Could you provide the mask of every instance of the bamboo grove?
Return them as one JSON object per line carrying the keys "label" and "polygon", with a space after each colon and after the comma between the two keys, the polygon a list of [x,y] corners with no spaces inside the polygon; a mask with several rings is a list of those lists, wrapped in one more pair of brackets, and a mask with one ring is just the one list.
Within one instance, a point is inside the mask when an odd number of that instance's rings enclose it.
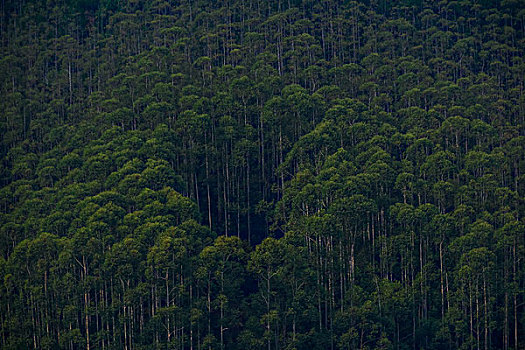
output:
{"label": "bamboo grove", "polygon": [[525,343],[525,8],[523,1],[313,0],[115,0],[3,0],[0,17],[0,349],[440,349],[524,349]]}

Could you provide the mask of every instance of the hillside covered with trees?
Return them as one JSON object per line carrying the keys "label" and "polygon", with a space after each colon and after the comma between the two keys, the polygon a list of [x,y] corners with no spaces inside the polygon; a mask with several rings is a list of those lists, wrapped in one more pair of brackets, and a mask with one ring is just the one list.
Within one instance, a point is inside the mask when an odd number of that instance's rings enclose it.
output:
{"label": "hillside covered with trees", "polygon": [[392,0],[219,0],[3,0],[0,5],[0,347],[4,349],[269,349],[525,349],[525,3],[520,0]]}

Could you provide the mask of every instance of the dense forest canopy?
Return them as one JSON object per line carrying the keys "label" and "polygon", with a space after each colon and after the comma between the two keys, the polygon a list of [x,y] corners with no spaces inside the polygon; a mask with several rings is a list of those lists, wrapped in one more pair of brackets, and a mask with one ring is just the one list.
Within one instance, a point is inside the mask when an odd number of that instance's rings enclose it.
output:
{"label": "dense forest canopy", "polygon": [[0,10],[0,349],[524,349],[525,339],[525,3],[520,0],[397,1],[139,0],[2,0]]}

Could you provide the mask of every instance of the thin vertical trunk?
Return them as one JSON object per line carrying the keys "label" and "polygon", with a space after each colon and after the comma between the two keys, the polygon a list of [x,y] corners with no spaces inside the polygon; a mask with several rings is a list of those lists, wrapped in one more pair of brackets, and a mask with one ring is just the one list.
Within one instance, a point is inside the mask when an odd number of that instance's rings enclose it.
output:
{"label": "thin vertical trunk", "polygon": [[503,344],[504,350],[508,350],[508,337],[509,329],[508,324],[509,320],[508,309],[508,294],[507,290],[505,290],[504,303],[504,325],[503,340]]}
{"label": "thin vertical trunk", "polygon": [[206,181],[207,197],[208,217],[208,224],[210,231],[212,228],[212,221],[211,206],[210,185],[209,183],[210,179],[209,170],[208,149],[207,145],[206,143],[205,161]]}
{"label": "thin vertical trunk", "polygon": [[[169,286],[169,274],[168,269],[166,269],[165,273],[165,277],[166,297],[166,306],[169,310],[170,305]],[[170,330],[170,316],[168,312],[167,317],[167,325],[166,330],[167,334],[167,338],[168,344],[170,341],[170,335],[171,337]]]}
{"label": "thin vertical trunk", "polygon": [[72,105],[72,80],[71,63],[69,58],[68,60],[68,73],[69,91],[69,105]]}
{"label": "thin vertical trunk", "polygon": [[488,316],[487,295],[487,290],[485,276],[483,276],[483,288],[484,308],[484,350],[488,350]]}
{"label": "thin vertical trunk", "polygon": [[478,285],[478,281],[476,281],[475,292],[476,315],[476,338],[477,350],[481,349],[480,348],[480,316],[479,305],[478,290],[479,286]]}
{"label": "thin vertical trunk", "polygon": [[[207,298],[207,302],[208,320],[208,335],[211,335],[211,277],[212,276],[208,275],[208,281]],[[210,343],[208,349],[211,350],[212,348]]]}
{"label": "thin vertical trunk", "polygon": [[[224,349],[224,333],[225,329],[224,324],[224,303],[223,299],[221,298],[220,305],[220,346],[221,350]],[[224,273],[225,272],[221,271],[221,296],[222,298],[224,296]]]}
{"label": "thin vertical trunk", "polygon": [[247,221],[247,235],[248,243],[251,244],[251,215],[250,204],[251,206],[250,197],[250,161],[249,154],[246,158],[247,166],[246,172],[247,176],[246,181],[246,185],[247,205],[246,209]]}
{"label": "thin vertical trunk", "polygon": [[36,330],[37,326],[35,316],[34,309],[35,311],[32,293],[30,295],[30,301],[32,325],[33,345],[34,349],[37,349],[37,339]]}
{"label": "thin vertical trunk", "polygon": [[266,198],[266,191],[267,187],[266,182],[265,157],[264,136],[264,124],[262,112],[261,112],[259,120],[260,122],[260,156],[261,166],[262,186],[263,200],[267,199]]}
{"label": "thin vertical trunk", "polygon": [[514,346],[517,350],[519,344],[518,339],[518,318],[517,307],[518,309],[517,300],[517,296],[518,295],[514,294],[514,337]]}
{"label": "thin vertical trunk", "polygon": [[[518,338],[518,313],[517,311],[518,307],[517,298],[517,294],[515,291],[513,296],[514,312],[514,347],[517,349],[519,345]],[[516,247],[517,243],[515,238],[514,240],[513,251],[513,273],[514,279],[516,279],[517,271],[517,264]]]}
{"label": "thin vertical trunk", "polygon": [[[86,350],[90,350],[90,344],[89,323],[89,317],[88,313],[89,299],[89,294],[86,288],[84,291],[84,308],[85,318],[84,323],[85,321],[86,339]],[[87,263],[84,255],[82,256],[83,278],[86,279],[87,277]]]}
{"label": "thin vertical trunk", "polygon": [[445,301],[444,294],[444,284],[443,265],[443,252],[442,248],[443,244],[442,240],[439,245],[440,263],[440,281],[441,301],[441,313],[442,323],[444,320],[444,299]]}
{"label": "thin vertical trunk", "polygon": [[474,338],[474,334],[473,317],[473,310],[472,293],[472,289],[471,282],[469,279],[469,315],[470,333],[470,337],[469,342]]}
{"label": "thin vertical trunk", "polygon": [[271,350],[271,345],[270,330],[271,330],[270,319],[270,271],[268,267],[267,269],[267,280],[266,278],[267,296],[266,304],[267,308],[267,322],[266,326],[268,334],[267,345],[267,350]]}
{"label": "thin vertical trunk", "polygon": [[241,193],[240,189],[241,185],[240,186],[241,180],[241,176],[237,176],[237,237],[241,238],[240,237],[240,229],[241,209]]}

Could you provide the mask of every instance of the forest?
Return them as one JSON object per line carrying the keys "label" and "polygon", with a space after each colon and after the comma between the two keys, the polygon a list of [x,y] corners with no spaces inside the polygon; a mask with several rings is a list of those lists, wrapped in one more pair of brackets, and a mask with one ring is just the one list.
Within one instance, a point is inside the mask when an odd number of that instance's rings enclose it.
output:
{"label": "forest", "polygon": [[1,0],[0,11],[0,349],[23,349],[338,350],[349,349],[436,350],[525,349],[525,2],[519,0],[79,0]]}

